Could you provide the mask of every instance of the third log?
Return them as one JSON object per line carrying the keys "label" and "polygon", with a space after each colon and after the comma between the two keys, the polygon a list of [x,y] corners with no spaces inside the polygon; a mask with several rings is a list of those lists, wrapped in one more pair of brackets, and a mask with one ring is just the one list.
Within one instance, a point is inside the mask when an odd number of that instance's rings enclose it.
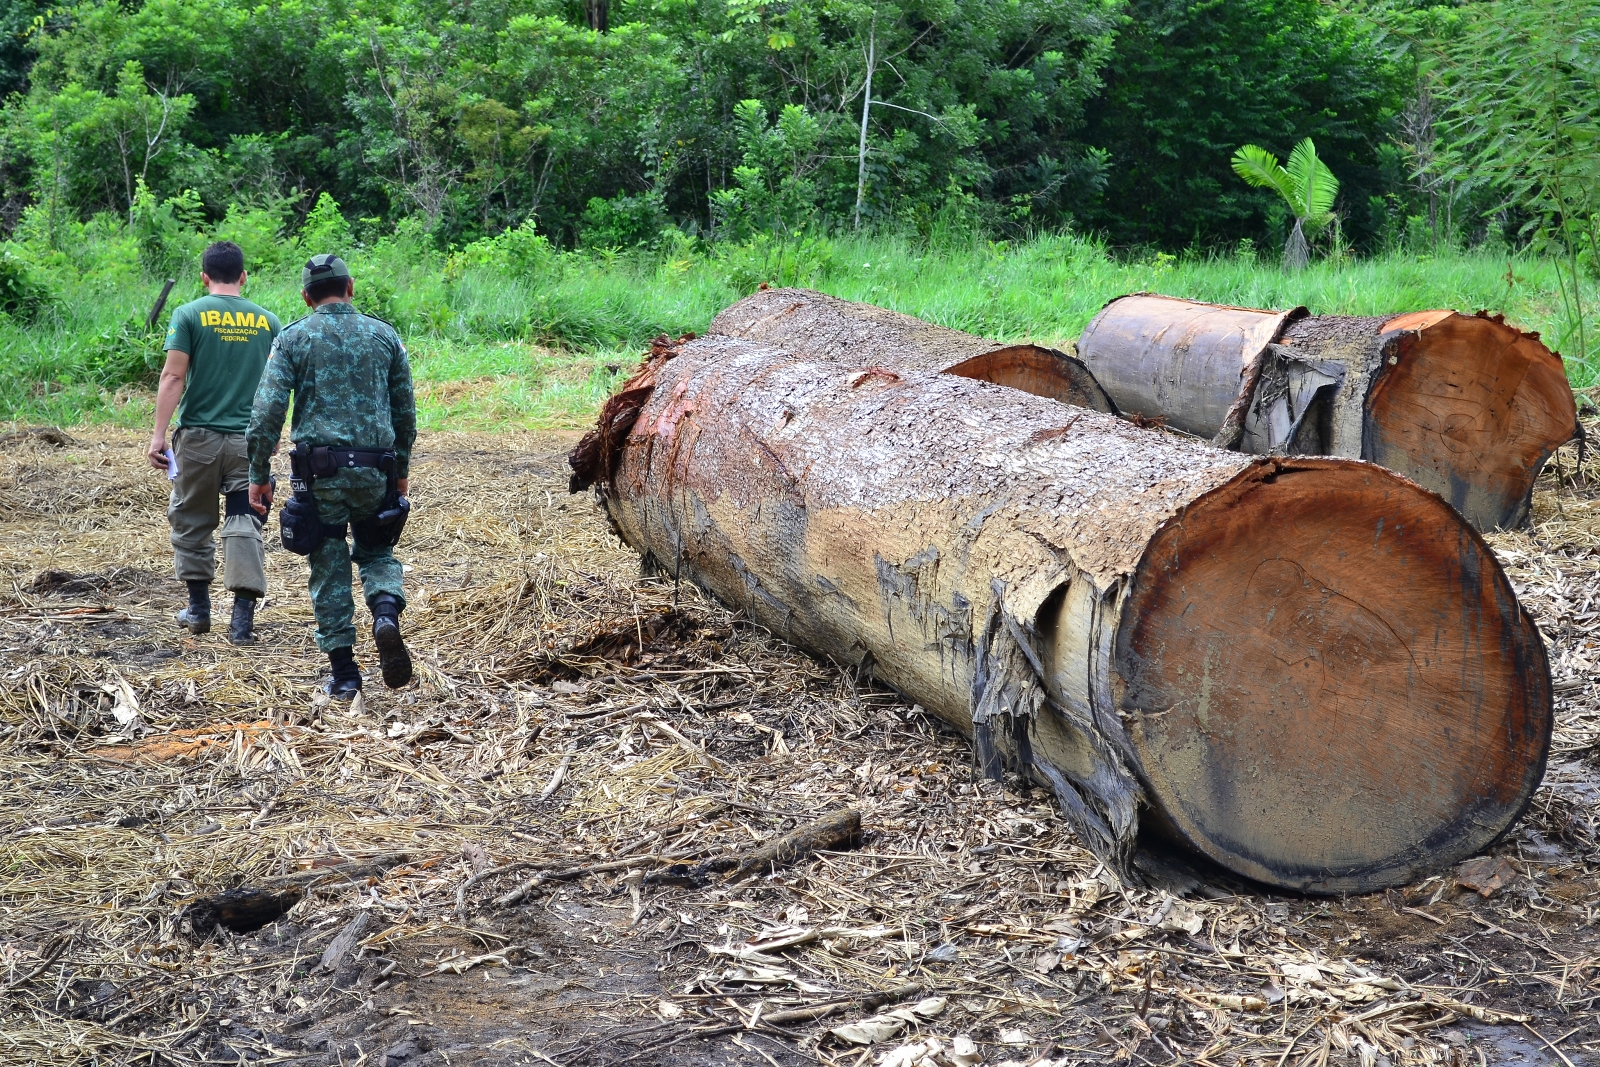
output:
{"label": "third log", "polygon": [[1553,451],[1579,434],[1574,398],[1559,355],[1497,316],[1428,311],[1381,317],[1311,316],[1304,307],[1281,312],[1224,306],[1136,293],[1110,302],[1092,321],[1078,341],[1078,355],[1125,414],[1163,419],[1167,425],[1224,447],[1257,454],[1323,454],[1370,460],[1441,494],[1479,530],[1516,527],[1527,518],[1535,480]]}

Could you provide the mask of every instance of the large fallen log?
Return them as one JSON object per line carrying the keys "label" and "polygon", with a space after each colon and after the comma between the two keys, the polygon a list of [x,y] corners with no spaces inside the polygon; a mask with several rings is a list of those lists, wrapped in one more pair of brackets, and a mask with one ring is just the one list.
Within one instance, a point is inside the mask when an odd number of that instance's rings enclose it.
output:
{"label": "large fallen log", "polygon": [[819,359],[842,360],[859,366],[880,365],[897,370],[943,373],[994,383],[1092,410],[1116,413],[1117,407],[1081,361],[1060,351],[1028,343],[1002,344],[873,305],[847,301],[803,288],[761,290],[723,310],[708,327],[708,334],[759,341]]}
{"label": "large fallen log", "polygon": [[1258,454],[1324,454],[1366,459],[1401,473],[1443,496],[1481,530],[1515,527],[1526,518],[1536,477],[1554,450],[1579,433],[1575,403],[1559,355],[1496,316],[1430,311],[1387,317],[1309,316],[1304,308],[1274,313],[1136,293],[1110,302],[1089,325],[1078,342],[1078,354],[1124,412],[1165,419],[1167,424],[1220,445]]}
{"label": "large fallen log", "polygon": [[758,343],[720,336],[662,346],[608,406],[597,432],[573,453],[576,487],[599,481],[599,498],[620,535],[656,570],[692,580],[801,647],[883,680],[974,738],[985,771],[1026,770],[1052,789],[1085,843],[1126,877],[1140,824],[1263,883],[1317,892],[1356,892],[1401,883],[1480,851],[1518,818],[1542,775],[1552,724],[1550,676],[1541,640],[1484,541],[1439,497],[1371,464],[1328,458],[1253,458],[965,378],[802,360]]}

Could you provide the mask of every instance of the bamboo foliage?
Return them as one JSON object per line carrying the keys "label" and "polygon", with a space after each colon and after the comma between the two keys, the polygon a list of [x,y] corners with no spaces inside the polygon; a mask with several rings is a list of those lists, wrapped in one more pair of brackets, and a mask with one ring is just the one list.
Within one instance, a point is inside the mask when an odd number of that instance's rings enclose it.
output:
{"label": "bamboo foliage", "polygon": [[1579,361],[1589,363],[1595,343],[1582,296],[1583,277],[1600,264],[1600,3],[1595,0],[1497,0],[1461,9],[1461,29],[1427,64],[1445,106],[1439,128],[1444,143],[1436,165],[1445,178],[1494,188],[1502,196],[1502,208],[1526,220],[1520,232],[1541,251],[1554,253],[1560,262],[1564,329],[1558,342],[1564,349],[1576,345]]}

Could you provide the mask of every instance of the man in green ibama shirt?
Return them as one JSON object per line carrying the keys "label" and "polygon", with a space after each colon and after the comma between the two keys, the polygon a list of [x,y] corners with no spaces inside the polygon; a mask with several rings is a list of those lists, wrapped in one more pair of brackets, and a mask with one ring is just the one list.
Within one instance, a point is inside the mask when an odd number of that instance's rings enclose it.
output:
{"label": "man in green ibama shirt", "polygon": [[[231,241],[211,243],[202,256],[201,280],[209,294],[182,306],[173,313],[166,341],[166,360],[158,386],[155,426],[148,450],[149,462],[173,479],[168,514],[177,577],[188,585],[189,605],[177,615],[177,623],[197,636],[209,632],[211,624],[210,586],[216,570],[214,533],[219,521],[219,495],[223,500],[224,587],[235,594],[228,638],[237,645],[254,642],[254,608],[266,590],[263,520],[248,504],[249,468],[245,439],[254,396],[280,323],[276,317],[240,295],[247,277],[240,248]],[[178,427],[168,448],[167,431],[175,411]]]}

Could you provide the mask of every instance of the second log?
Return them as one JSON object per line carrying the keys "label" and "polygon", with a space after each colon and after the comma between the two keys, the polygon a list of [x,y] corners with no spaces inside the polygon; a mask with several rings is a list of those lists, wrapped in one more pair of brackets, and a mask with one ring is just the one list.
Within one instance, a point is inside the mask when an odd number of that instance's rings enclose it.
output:
{"label": "second log", "polygon": [[708,334],[739,337],[805,353],[812,358],[847,361],[860,366],[876,364],[899,370],[946,374],[993,383],[1091,410],[1116,413],[1117,407],[1081,361],[1058,350],[1028,342],[1000,343],[874,305],[843,300],[810,289],[762,289],[721,311],[708,327]]}

